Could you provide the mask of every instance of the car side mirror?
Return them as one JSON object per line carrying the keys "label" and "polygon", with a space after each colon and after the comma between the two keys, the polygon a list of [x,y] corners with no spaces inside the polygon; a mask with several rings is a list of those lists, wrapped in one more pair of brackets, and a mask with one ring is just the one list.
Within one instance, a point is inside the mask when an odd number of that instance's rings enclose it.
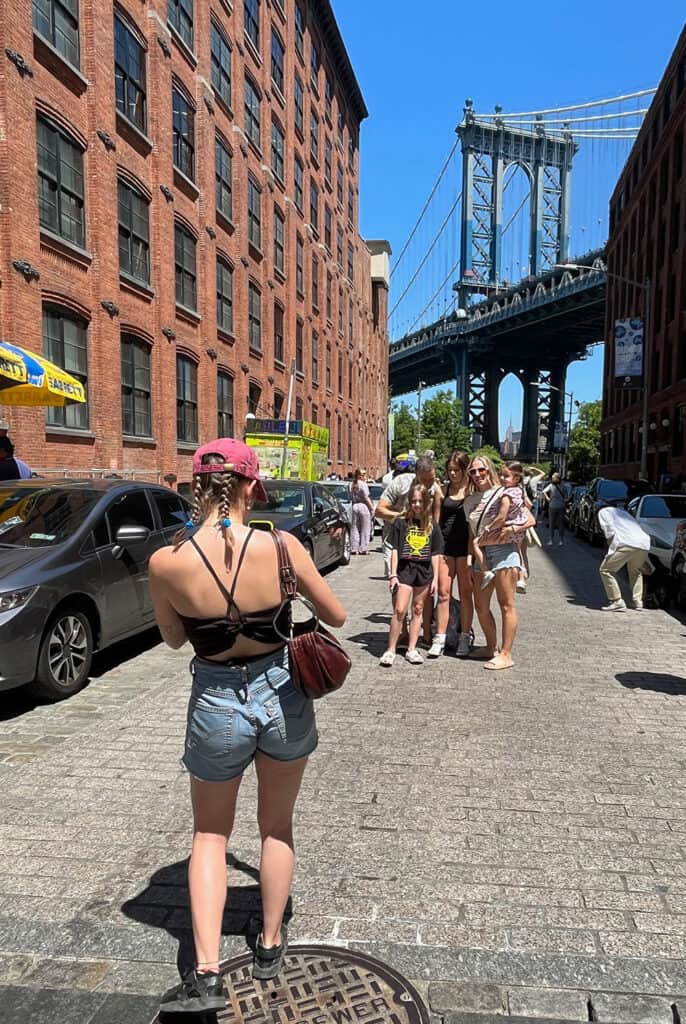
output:
{"label": "car side mirror", "polygon": [[132,524],[119,527],[115,537],[115,542],[112,553],[115,558],[120,558],[126,549],[138,543],[142,543],[148,540],[151,531],[145,526]]}
{"label": "car side mirror", "polygon": [[314,510],[315,514],[319,515],[324,512],[324,504],[320,501],[315,501],[314,506]]}

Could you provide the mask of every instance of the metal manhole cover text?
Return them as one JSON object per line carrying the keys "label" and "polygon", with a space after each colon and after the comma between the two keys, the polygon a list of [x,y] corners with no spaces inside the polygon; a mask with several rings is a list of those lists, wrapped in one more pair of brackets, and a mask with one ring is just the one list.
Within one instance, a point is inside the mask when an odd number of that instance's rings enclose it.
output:
{"label": "metal manhole cover text", "polygon": [[227,1008],[216,1015],[218,1024],[429,1024],[429,1014],[420,996],[410,983],[387,965],[367,955],[329,946],[297,946],[289,949],[280,976],[270,981],[254,981],[251,975],[253,954],[248,953],[227,961],[221,969],[228,1001]]}

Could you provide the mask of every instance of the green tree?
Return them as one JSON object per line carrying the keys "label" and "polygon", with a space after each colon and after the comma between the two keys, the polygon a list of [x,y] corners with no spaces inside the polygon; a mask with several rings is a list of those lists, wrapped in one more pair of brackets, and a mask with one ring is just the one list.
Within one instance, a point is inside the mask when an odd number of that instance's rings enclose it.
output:
{"label": "green tree", "polygon": [[504,461],[500,452],[494,447],[490,445],[485,445],[474,452],[474,456],[480,455],[489,458],[497,470],[499,470]]}
{"label": "green tree", "polygon": [[600,425],[602,410],[600,400],[581,404],[576,424],[570,431],[568,455],[568,465],[567,474],[570,479],[580,483],[587,483],[597,474],[600,458]]}
{"label": "green tree", "polygon": [[392,445],[392,452],[393,456],[415,448],[417,433],[417,420],[407,403],[401,401],[400,405],[394,405],[393,410],[395,419],[394,438]]}
{"label": "green tree", "polygon": [[441,390],[424,402],[422,410],[422,442],[421,446],[423,450],[431,448],[434,452],[436,462],[439,467],[443,466],[447,458],[454,449],[471,450],[470,440],[471,436],[470,430],[461,424],[462,405],[461,401],[453,397],[449,390]]}

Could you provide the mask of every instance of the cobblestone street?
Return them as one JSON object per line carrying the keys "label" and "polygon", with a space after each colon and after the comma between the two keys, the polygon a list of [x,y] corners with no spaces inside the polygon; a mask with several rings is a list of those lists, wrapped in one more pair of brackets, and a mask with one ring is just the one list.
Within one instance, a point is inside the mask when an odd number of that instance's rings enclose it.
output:
{"label": "cobblestone street", "polygon": [[[648,1024],[686,1020],[686,629],[679,619],[662,611],[602,615],[597,550],[570,539],[566,547],[534,552],[529,594],[518,599],[520,626],[513,671],[488,674],[479,663],[446,658],[414,668],[401,659],[388,671],[376,665],[385,645],[390,605],[379,552],[328,576],[350,613],[343,634],[355,665],[343,691],[318,704],[321,741],[309,767],[297,814],[298,861],[289,940],[354,946],[384,960],[416,983],[438,1018],[485,1021],[495,1014],[524,1018]],[[179,765],[188,685],[188,649],[173,653],[147,637],[131,648],[101,656],[89,688],[62,705],[33,707],[19,692],[0,695],[0,855],[0,1002],[3,1022],[142,1023],[153,1017],[159,992],[175,982],[177,955],[187,952],[190,935],[184,870],[190,842],[189,782]],[[242,952],[259,910],[256,876],[259,846],[254,817],[254,774],[245,776],[231,849],[224,953]]]}

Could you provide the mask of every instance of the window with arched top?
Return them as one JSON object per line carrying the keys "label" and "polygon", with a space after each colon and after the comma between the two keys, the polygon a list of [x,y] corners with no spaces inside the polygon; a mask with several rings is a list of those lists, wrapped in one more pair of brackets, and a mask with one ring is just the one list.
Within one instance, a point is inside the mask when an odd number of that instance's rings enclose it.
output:
{"label": "window with arched top", "polygon": [[122,406],[122,434],[138,437],[152,437],[151,402],[151,361],[150,346],[141,339],[128,333],[121,333],[121,384]]}
{"label": "window with arched top", "polygon": [[115,11],[114,22],[115,103],[117,111],[144,133],[147,126],[146,67],[146,52],[142,40],[119,12]]}
{"label": "window with arched top", "polygon": [[[86,322],[67,309],[51,305],[44,305],[42,314],[43,352],[46,358],[79,380],[88,396],[88,327]],[[75,403],[60,407],[48,407],[46,411],[46,424],[78,430],[87,430],[89,426],[89,415],[88,404]]]}
{"label": "window with arched top", "polygon": [[227,371],[219,370],[217,376],[217,437],[234,437],[234,379]]}
{"label": "window with arched top", "polygon": [[177,384],[177,439],[182,442],[191,443],[198,443],[198,401],[197,364],[193,359],[179,352],[176,358]]}
{"label": "window with arched top", "polygon": [[84,206],[85,190],[83,160],[83,151],[67,134],[46,118],[39,116],[37,120],[37,151],[39,220],[41,227],[80,247],[85,245],[85,217]]}

